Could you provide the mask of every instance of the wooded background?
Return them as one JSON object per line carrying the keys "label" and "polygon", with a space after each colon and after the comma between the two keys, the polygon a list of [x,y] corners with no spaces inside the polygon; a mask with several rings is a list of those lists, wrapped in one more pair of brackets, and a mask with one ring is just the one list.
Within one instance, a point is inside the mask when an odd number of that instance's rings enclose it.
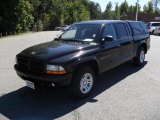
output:
{"label": "wooded background", "polygon": [[[127,1],[127,0],[119,4],[120,3],[114,3],[110,2],[106,3],[106,8],[104,12],[101,11],[101,8],[99,4],[89,0],[1,0],[0,3],[0,32],[2,35],[8,33],[17,32],[15,33],[20,33],[30,31],[55,30],[54,29],[55,27],[61,25],[67,24],[68,25],[73,23],[76,22],[87,20],[109,19],[121,19],[121,17],[125,16],[129,13],[135,13],[136,11],[136,4],[134,5],[129,5]],[[160,10],[158,7],[160,0],[150,0],[146,5],[142,6],[138,5],[139,12],[148,13],[152,13],[159,12]],[[113,8],[113,4],[115,4],[115,8]]]}

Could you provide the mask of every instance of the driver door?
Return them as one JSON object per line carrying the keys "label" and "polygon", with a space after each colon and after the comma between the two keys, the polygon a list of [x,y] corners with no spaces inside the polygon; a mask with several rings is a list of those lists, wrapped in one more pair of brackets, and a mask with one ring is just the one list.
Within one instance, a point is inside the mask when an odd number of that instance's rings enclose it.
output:
{"label": "driver door", "polygon": [[113,37],[113,41],[107,41],[103,44],[102,45],[101,51],[99,55],[100,66],[101,70],[100,72],[104,72],[120,64],[121,64],[120,47],[120,42],[117,38],[116,32],[114,27],[113,24],[107,24],[104,29],[103,32],[103,36],[102,34],[103,38],[104,38],[104,37],[109,35]]}

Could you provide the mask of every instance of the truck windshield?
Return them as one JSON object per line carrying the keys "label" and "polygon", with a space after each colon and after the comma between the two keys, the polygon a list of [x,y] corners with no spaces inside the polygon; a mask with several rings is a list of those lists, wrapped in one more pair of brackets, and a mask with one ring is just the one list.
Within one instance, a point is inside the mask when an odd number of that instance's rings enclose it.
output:
{"label": "truck windshield", "polygon": [[69,40],[72,41],[70,40],[76,41],[74,40],[79,41],[87,41],[91,42],[95,40],[96,37],[100,30],[101,25],[91,24],[74,24],[70,26],[68,30],[63,33],[62,34],[60,37],[61,40],[67,40],[65,41]]}

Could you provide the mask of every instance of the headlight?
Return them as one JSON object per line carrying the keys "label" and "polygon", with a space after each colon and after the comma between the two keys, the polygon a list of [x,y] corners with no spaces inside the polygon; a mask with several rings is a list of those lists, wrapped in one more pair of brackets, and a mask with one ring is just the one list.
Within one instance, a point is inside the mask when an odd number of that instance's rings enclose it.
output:
{"label": "headlight", "polygon": [[47,65],[46,70],[47,74],[65,74],[66,72],[62,66],[56,65]]}

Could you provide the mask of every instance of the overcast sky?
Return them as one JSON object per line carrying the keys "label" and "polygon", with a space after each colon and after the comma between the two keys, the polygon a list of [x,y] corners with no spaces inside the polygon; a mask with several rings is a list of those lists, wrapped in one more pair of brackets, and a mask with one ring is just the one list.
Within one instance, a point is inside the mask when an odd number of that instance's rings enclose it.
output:
{"label": "overcast sky", "polygon": [[[117,2],[120,4],[126,0],[91,0],[92,1],[99,3],[101,7],[102,11],[104,11],[106,7],[106,4],[110,1],[112,2],[113,6],[112,10],[113,9],[114,9],[116,1]],[[141,9],[143,9],[144,4],[147,4],[149,0],[139,0],[139,4],[141,5]],[[127,1],[129,4],[130,5],[135,5],[137,0],[127,0]]]}

